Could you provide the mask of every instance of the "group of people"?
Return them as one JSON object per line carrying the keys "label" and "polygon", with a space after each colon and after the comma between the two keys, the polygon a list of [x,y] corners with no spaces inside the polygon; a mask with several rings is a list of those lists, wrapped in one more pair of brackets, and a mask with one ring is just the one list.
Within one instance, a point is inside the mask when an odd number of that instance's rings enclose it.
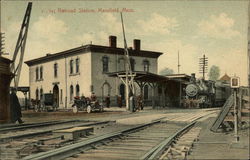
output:
{"label": "group of people", "polygon": [[[140,95],[136,97],[136,110],[143,110],[144,106],[143,102],[143,98],[142,95]],[[110,106],[110,102],[111,102],[109,93],[105,98],[104,102],[105,102],[107,108],[111,107]],[[122,99],[121,95],[118,95],[117,98],[117,106],[120,108],[122,108]]]}
{"label": "group of people", "polygon": [[[143,110],[144,106],[143,102],[143,98],[142,95],[140,95],[136,97],[136,110]],[[89,100],[93,102],[97,101],[97,98],[94,92],[93,91],[89,99],[87,96],[87,98],[82,95],[81,97],[77,97],[80,98],[82,100]],[[111,98],[110,100],[110,96],[109,94],[105,97],[104,102],[106,107],[109,108],[110,108]],[[120,108],[122,108],[122,99],[121,95],[118,95],[117,98],[117,106]]]}
{"label": "group of people", "polygon": [[[19,124],[24,123],[24,121],[20,118],[22,117],[21,108],[18,98],[16,94],[16,89],[14,88],[11,89],[10,100],[10,110],[11,122],[14,123],[15,123],[17,120]],[[142,95],[138,95],[136,99],[137,104],[135,105],[137,106],[136,109],[139,110],[143,110],[143,99]],[[111,100],[110,99],[110,95],[108,94],[105,98],[105,102],[107,109],[108,107],[109,109]],[[118,95],[117,98],[117,103],[118,107],[122,108],[122,99],[121,95]],[[97,101],[97,98],[94,92],[91,94],[90,101],[94,102]],[[87,98],[82,95],[81,97],[75,97],[77,98],[81,98],[83,100],[87,100]]]}

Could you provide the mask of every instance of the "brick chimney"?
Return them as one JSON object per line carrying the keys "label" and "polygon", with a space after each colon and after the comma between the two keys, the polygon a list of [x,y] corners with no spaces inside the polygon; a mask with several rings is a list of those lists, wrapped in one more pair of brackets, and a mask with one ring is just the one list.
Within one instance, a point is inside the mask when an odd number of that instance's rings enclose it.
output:
{"label": "brick chimney", "polygon": [[115,36],[109,36],[109,47],[111,47],[116,48],[117,46],[117,37]]}
{"label": "brick chimney", "polygon": [[134,47],[134,50],[140,50],[141,46],[140,47],[141,43],[140,45],[140,40],[138,39],[134,39],[133,43]]}

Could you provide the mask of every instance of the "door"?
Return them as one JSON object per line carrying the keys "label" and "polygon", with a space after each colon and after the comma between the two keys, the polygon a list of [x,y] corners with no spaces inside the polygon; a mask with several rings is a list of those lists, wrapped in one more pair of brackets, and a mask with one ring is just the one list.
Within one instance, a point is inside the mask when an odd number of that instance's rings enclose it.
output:
{"label": "door", "polygon": [[53,104],[57,107],[59,107],[59,88],[56,84],[53,88]]}

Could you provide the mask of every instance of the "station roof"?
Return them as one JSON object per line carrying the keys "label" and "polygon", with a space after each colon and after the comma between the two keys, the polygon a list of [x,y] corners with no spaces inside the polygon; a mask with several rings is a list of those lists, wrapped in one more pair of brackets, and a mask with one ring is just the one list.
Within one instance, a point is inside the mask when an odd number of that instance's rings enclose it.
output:
{"label": "station roof", "polygon": [[[152,73],[143,71],[134,71],[133,70],[132,75],[136,76],[134,78],[135,81],[137,81],[152,83],[156,83],[163,82],[168,80],[168,78],[164,76]],[[124,77],[126,76],[126,72],[125,71],[121,71],[119,72],[115,72],[107,73],[108,76],[113,77]]]}
{"label": "station roof", "polygon": [[192,77],[186,74],[168,74],[170,75],[165,75],[168,79],[178,81],[183,83],[187,83],[190,82],[190,78]]}
{"label": "station roof", "polygon": [[[27,61],[25,63],[29,66],[46,62],[58,59],[60,59],[74,55],[83,53],[92,52],[98,53],[113,54],[124,55],[124,48],[113,47],[97,45],[89,44],[87,45],[86,45],[78,47],[60,52],[52,54],[48,54],[45,56]],[[149,51],[144,50],[140,50],[128,49],[130,56],[148,57],[151,58],[157,58],[164,53],[161,52]]]}
{"label": "station roof", "polygon": [[225,73],[225,75],[224,75],[219,79],[222,81],[230,81],[231,78]]}
{"label": "station roof", "polygon": [[4,57],[3,58],[0,54],[0,63],[5,63],[9,64],[13,62],[13,61]]}

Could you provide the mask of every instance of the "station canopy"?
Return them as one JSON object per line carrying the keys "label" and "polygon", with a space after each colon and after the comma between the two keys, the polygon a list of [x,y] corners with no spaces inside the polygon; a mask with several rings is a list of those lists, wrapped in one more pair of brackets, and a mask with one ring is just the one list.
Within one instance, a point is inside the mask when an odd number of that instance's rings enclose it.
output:
{"label": "station canopy", "polygon": [[[151,83],[157,83],[166,82],[169,78],[166,77],[161,75],[155,74],[149,72],[141,71],[132,71],[132,76],[134,77],[134,81],[146,82]],[[107,73],[108,76],[113,77],[125,78],[126,77],[126,73],[125,71],[121,71],[119,72],[113,72]],[[130,77],[130,73],[129,76],[127,77]]]}
{"label": "station canopy", "polygon": [[176,81],[180,82],[184,84],[188,84],[190,81],[191,76],[184,74],[170,74],[165,76],[170,80]]}

